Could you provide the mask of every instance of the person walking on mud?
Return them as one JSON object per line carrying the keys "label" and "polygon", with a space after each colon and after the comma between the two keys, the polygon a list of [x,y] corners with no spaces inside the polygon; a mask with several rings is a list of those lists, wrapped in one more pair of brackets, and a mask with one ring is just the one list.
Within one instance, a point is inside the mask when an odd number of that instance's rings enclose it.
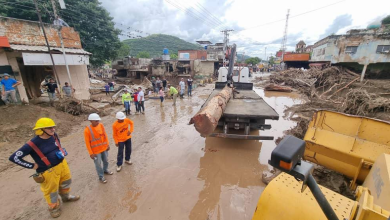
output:
{"label": "person walking on mud", "polygon": [[136,111],[135,114],[138,114],[139,110],[138,94],[138,90],[136,89],[134,89],[133,97],[133,101],[135,106]]}
{"label": "person walking on mud", "polygon": [[45,83],[47,84],[43,85],[47,87],[47,91],[49,98],[51,107],[52,106],[54,106],[54,102],[56,98],[56,91],[58,95],[59,93],[60,95],[60,93],[58,89],[57,83],[54,82],[56,81],[52,78],[50,78],[49,83]]}
{"label": "person walking on mud", "polygon": [[160,87],[159,94],[160,100],[160,102],[161,100],[160,105],[162,108],[163,104],[165,93],[163,89],[163,87]]}
{"label": "person walking on mud", "polygon": [[176,101],[178,93],[178,91],[173,86],[169,85],[168,86],[169,90],[169,94],[173,97],[173,106],[177,105],[176,104]]}
{"label": "person walking on mud", "polygon": [[131,111],[130,109],[131,105],[132,97],[128,90],[125,90],[123,95],[122,93],[122,104],[124,104],[125,111],[126,115],[131,115],[130,111]]}
{"label": "person walking on mud", "polygon": [[[138,87],[138,98],[137,98],[139,105],[138,109],[140,113],[144,114],[145,109],[144,105],[145,97],[144,93],[141,87]],[[141,111],[142,108],[142,113]]]}
{"label": "person walking on mud", "polygon": [[180,98],[184,98],[185,87],[185,83],[183,78],[182,77],[180,83],[179,81],[180,91]]}
{"label": "person walking on mud", "polygon": [[99,179],[101,183],[108,183],[104,176],[104,174],[111,175],[114,173],[108,170],[108,152],[110,149],[107,135],[104,126],[100,123],[101,119],[99,115],[95,113],[89,115],[88,119],[92,125],[87,126],[84,130],[84,137],[87,149],[89,153],[91,159],[94,160],[95,166]]}
{"label": "person walking on mud", "polygon": [[192,96],[192,87],[193,81],[191,77],[189,77],[188,81],[187,79],[188,93],[187,91],[188,95],[188,96]]}
{"label": "person walking on mud", "polygon": [[162,82],[159,77],[157,77],[156,84],[156,92],[155,90],[156,94],[159,93],[160,87],[162,86]]}
{"label": "person walking on mud", "polygon": [[[14,163],[25,168],[36,170],[36,174],[33,175],[33,179],[40,184],[40,188],[49,207],[49,210],[51,217],[56,218],[61,215],[61,206],[62,202],[70,202],[79,200],[80,196],[70,195],[71,175],[65,156],[67,156],[66,148],[62,148],[61,143],[55,131],[56,124],[51,118],[40,118],[36,123],[34,129],[36,136],[26,143],[18,150],[10,156],[9,160]],[[26,155],[30,155],[34,161],[34,164],[23,159]]]}
{"label": "person walking on mud", "polygon": [[164,77],[162,81],[162,85],[164,89],[164,91],[166,91],[167,83],[167,81],[165,77]]}
{"label": "person walking on mud", "polygon": [[106,96],[109,96],[110,90],[110,86],[108,83],[104,86],[105,90]]}
{"label": "person walking on mud", "polygon": [[123,155],[125,152],[125,163],[130,165],[132,164],[131,159],[131,153],[132,149],[131,142],[131,134],[134,130],[134,125],[133,121],[127,118],[123,112],[118,112],[117,114],[116,112],[116,117],[117,121],[115,121],[112,127],[113,131],[113,138],[115,142],[116,147],[118,147],[117,162],[117,172],[120,172],[122,168],[123,160]]}

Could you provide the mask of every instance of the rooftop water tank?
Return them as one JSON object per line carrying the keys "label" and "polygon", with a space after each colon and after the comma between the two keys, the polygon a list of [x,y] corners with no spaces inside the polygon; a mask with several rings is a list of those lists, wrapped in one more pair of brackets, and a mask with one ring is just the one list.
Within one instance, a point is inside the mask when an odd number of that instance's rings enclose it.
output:
{"label": "rooftop water tank", "polygon": [[166,48],[163,49],[163,54],[166,55],[170,54],[169,53],[169,50]]}

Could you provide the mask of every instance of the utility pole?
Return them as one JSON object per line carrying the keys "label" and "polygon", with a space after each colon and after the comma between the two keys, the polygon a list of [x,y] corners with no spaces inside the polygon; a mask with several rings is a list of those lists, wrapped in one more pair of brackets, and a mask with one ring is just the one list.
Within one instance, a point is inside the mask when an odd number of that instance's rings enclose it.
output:
{"label": "utility pole", "polygon": [[267,59],[266,52],[267,47],[265,47],[265,55],[264,59]]}
{"label": "utility pole", "polygon": [[231,29],[230,30],[226,29],[224,30],[220,31],[223,33],[224,33],[224,53],[226,52],[229,41],[229,32],[235,31]]}
{"label": "utility pole", "polygon": [[[229,32],[235,31],[234,30],[230,30],[226,29],[221,31],[223,34],[224,32],[224,42],[223,42],[224,44],[223,51],[226,56],[226,52],[228,47],[229,39]],[[226,65],[227,60],[224,57],[223,62],[223,66],[227,66]]]}
{"label": "utility pole", "polygon": [[[282,43],[282,49],[281,47],[282,52],[281,63],[284,65],[283,58],[284,60],[284,55],[286,48],[287,37],[288,23],[290,9],[288,9],[286,17],[286,21],[284,33]],[[282,67],[284,68],[284,66]]]}
{"label": "utility pole", "polygon": [[39,23],[42,29],[46,43],[48,50],[49,53],[51,58],[53,71],[57,82],[58,82],[59,87],[61,90],[61,84],[55,67],[55,63],[53,57],[48,40],[47,39],[46,33],[44,27],[41,16],[40,12],[38,7],[37,0],[34,0],[35,8],[36,8],[36,12],[38,16],[39,20]]}
{"label": "utility pole", "polygon": [[[64,60],[70,85],[71,85],[71,96],[73,96],[73,84],[72,82],[70,73],[68,64],[67,63],[66,54],[63,41],[62,35],[61,31],[62,27],[61,25],[57,27],[58,33],[60,40]],[[57,12],[57,11],[54,0],[51,0],[52,5],[55,18],[55,19],[59,19]],[[59,92],[62,94],[62,91]]]}

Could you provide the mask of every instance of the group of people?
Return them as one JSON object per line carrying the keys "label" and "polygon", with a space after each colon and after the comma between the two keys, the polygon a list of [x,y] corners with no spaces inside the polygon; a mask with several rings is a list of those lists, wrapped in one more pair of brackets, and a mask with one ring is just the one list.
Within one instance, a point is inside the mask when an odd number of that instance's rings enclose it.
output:
{"label": "group of people", "polygon": [[[9,160],[18,165],[28,169],[32,169],[37,172],[32,176],[35,182],[40,184],[40,188],[49,207],[50,215],[54,218],[61,216],[61,208],[62,202],[70,202],[80,200],[80,195],[70,195],[70,187],[72,182],[70,169],[65,158],[68,154],[66,150],[62,145],[60,140],[56,132],[56,124],[51,118],[40,118],[36,123],[34,129],[36,136],[30,140],[10,156]],[[109,164],[108,159],[108,151],[110,150],[109,139],[104,126],[101,122],[101,118],[98,114],[94,113],[89,115],[88,119],[91,124],[84,129],[84,137],[87,150],[90,157],[94,162],[99,181],[102,183],[107,183],[106,175],[113,175],[113,172],[108,169]],[[121,111],[116,114],[116,120],[112,126],[114,144],[118,148],[117,155],[116,172],[122,171],[123,159],[126,164],[131,165],[131,160],[132,144],[131,140],[134,129],[134,123]],[[34,162],[29,162],[24,159],[27,155],[31,156]]]}
{"label": "group of people", "polygon": [[124,106],[126,115],[130,115],[131,113],[131,108],[130,110],[131,104],[131,102],[134,102],[136,110],[136,113],[134,114],[144,114],[145,110],[144,104],[145,100],[145,95],[141,87],[138,87],[138,89],[134,89],[133,95],[132,93],[131,95],[129,90],[124,90],[124,92],[122,95],[122,103]]}
{"label": "group of people", "polygon": [[[2,79],[0,80],[1,90],[2,100],[7,107],[11,102],[15,104],[17,102],[16,93],[16,87],[22,83],[10,77],[9,73],[4,73]],[[59,94],[58,86],[54,79],[52,78],[51,78],[47,80],[49,81],[43,81],[45,82],[41,84],[45,89],[46,87],[47,91],[50,102],[52,106],[56,97],[56,93]],[[75,89],[71,86],[70,86],[68,82],[65,82],[65,86],[62,87],[62,91],[65,96],[68,97],[72,97],[72,93],[74,93]]]}

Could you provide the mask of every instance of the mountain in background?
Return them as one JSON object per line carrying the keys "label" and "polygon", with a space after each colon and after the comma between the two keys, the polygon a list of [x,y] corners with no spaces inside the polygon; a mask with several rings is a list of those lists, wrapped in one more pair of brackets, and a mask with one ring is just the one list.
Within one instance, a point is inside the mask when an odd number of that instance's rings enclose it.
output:
{"label": "mountain in background", "polygon": [[249,58],[251,58],[251,56],[245,55],[244,56],[241,54],[237,54],[237,61],[240,62]]}
{"label": "mountain in background", "polygon": [[154,34],[147,37],[138,39],[129,39],[122,41],[130,46],[130,56],[136,56],[139,52],[144,51],[148,52],[150,54],[151,58],[161,56],[165,47],[169,50],[169,54],[177,54],[179,50],[191,50],[202,49],[202,47],[198,45],[185,41],[177,37],[169,35],[159,34]]}

